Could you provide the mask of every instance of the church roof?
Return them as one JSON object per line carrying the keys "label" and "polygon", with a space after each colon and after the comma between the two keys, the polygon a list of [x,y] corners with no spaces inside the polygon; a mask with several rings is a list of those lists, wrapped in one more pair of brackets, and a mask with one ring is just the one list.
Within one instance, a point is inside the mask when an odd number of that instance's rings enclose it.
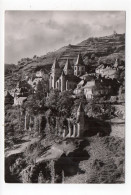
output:
{"label": "church roof", "polygon": [[78,108],[77,112],[84,112],[84,110],[81,102]]}
{"label": "church roof", "polygon": [[64,70],[63,69],[61,76],[65,76]]}
{"label": "church roof", "polygon": [[72,69],[72,68],[70,63],[68,58],[64,67],[64,70],[71,69]]}
{"label": "church roof", "polygon": [[55,59],[53,63],[52,68],[54,69],[58,68],[57,69],[61,68],[59,66],[59,64],[56,58]]}
{"label": "church roof", "polygon": [[81,54],[78,54],[77,60],[76,61],[75,66],[81,65],[85,65],[82,58]]}
{"label": "church roof", "polygon": [[78,77],[74,75],[65,75],[66,80],[73,82],[77,82],[76,83],[80,82],[81,79]]}

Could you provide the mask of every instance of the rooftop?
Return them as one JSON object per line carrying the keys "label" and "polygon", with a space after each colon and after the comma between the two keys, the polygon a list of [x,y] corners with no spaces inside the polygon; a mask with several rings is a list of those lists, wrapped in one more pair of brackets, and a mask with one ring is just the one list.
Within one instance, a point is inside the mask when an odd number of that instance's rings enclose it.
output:
{"label": "rooftop", "polygon": [[81,79],[78,77],[74,75],[65,75],[66,80],[74,82],[80,82]]}
{"label": "rooftop", "polygon": [[77,60],[76,61],[75,66],[81,65],[85,65],[82,58],[81,54],[78,54]]}
{"label": "rooftop", "polygon": [[52,68],[54,69],[58,68],[59,70],[59,67],[60,69],[59,64],[56,58],[55,58]]}
{"label": "rooftop", "polygon": [[64,67],[64,70],[72,69],[71,65],[69,61],[69,60],[68,58]]}

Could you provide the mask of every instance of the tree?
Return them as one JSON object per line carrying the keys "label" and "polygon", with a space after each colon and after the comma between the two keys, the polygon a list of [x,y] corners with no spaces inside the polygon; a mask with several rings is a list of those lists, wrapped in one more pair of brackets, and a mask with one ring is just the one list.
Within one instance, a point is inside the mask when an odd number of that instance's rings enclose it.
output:
{"label": "tree", "polygon": [[76,120],[76,115],[78,107],[80,104],[81,102],[84,108],[87,104],[87,101],[85,96],[83,92],[81,92],[81,93],[76,96],[78,97],[74,100],[74,104],[72,108],[72,113],[71,114],[74,120],[75,118]]}
{"label": "tree", "polygon": [[46,101],[45,105],[48,106],[46,107],[52,111],[52,114],[57,114],[57,107],[59,95],[59,91],[57,90],[52,90],[46,100]]}
{"label": "tree", "polygon": [[72,96],[72,92],[70,91],[63,91],[65,92],[61,92],[58,99],[57,108],[60,116],[62,116],[69,117],[71,113],[71,109],[74,103],[74,100]]}

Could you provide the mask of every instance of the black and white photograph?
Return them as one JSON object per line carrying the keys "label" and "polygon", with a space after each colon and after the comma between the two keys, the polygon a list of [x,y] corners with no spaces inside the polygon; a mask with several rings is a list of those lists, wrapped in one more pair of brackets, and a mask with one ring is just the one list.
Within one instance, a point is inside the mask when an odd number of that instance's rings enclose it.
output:
{"label": "black and white photograph", "polygon": [[5,183],[29,183],[52,184],[125,184],[125,64],[126,11],[122,11],[80,10],[65,11],[49,10],[6,10],[4,24],[4,47],[5,51],[4,64],[4,167],[5,165],[4,174]]}

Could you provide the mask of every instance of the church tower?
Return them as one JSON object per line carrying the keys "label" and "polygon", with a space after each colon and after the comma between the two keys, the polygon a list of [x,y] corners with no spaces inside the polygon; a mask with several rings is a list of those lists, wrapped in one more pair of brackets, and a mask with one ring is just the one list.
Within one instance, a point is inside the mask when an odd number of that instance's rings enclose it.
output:
{"label": "church tower", "polygon": [[77,137],[83,136],[83,135],[85,128],[85,113],[81,102],[80,104],[77,111]]}
{"label": "church tower", "polygon": [[74,66],[74,75],[79,76],[83,75],[84,73],[85,75],[85,65],[82,58],[81,54],[78,54],[78,56],[76,62]]}
{"label": "church tower", "polygon": [[51,69],[50,80],[50,89],[52,89],[53,88],[54,90],[56,85],[55,84],[59,77],[60,77],[61,71],[61,70],[58,63],[57,59],[55,59]]}
{"label": "church tower", "polygon": [[60,78],[61,82],[61,92],[65,90],[66,90],[66,85],[65,74],[63,70]]}
{"label": "church tower", "polygon": [[73,75],[73,70],[69,61],[69,59],[67,59],[66,63],[63,70],[64,70],[65,75]]}

